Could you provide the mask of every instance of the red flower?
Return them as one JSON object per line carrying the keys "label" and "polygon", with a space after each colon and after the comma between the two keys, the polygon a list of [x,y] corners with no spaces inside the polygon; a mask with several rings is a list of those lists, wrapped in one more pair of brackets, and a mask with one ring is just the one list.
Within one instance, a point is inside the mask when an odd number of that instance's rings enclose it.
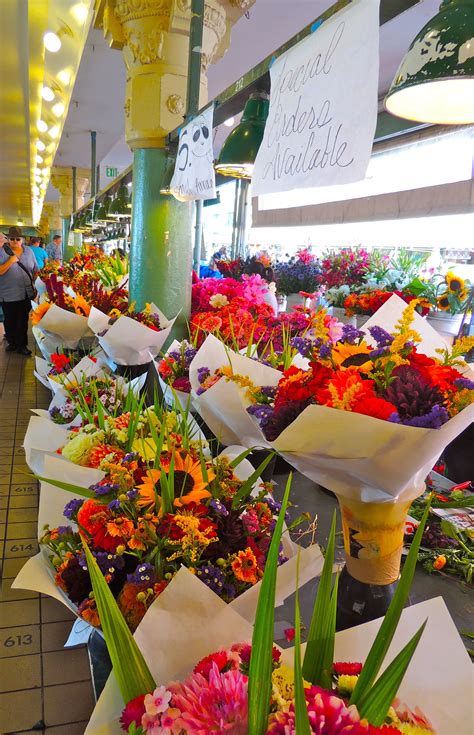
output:
{"label": "red flower", "polygon": [[194,669],[194,673],[198,673],[207,678],[214,662],[216,664],[220,672],[222,672],[229,662],[227,651],[222,650],[215,653],[208,655],[199,662]]}
{"label": "red flower", "polygon": [[64,370],[70,363],[70,358],[63,354],[53,353],[50,357],[52,363],[57,370]]}
{"label": "red flower", "polygon": [[288,628],[284,630],[284,634],[286,639],[290,644],[295,638],[295,628]]}
{"label": "red flower", "polygon": [[137,728],[141,726],[141,719],[146,710],[145,709],[144,702],[145,694],[142,694],[130,701],[124,709],[120,718],[120,724],[126,733],[134,722]]}
{"label": "red flower", "polygon": [[384,399],[376,396],[372,397],[368,396],[358,401],[352,405],[352,411],[365,415],[371,416],[378,419],[387,420],[397,410],[395,405]]}
{"label": "red flower", "polygon": [[362,663],[356,662],[334,662],[333,667],[334,673],[338,675],[359,675],[362,670]]}
{"label": "red flower", "polygon": [[79,511],[77,517],[79,526],[87,532],[92,538],[93,546],[102,548],[107,551],[115,552],[122,539],[118,537],[112,537],[107,530],[107,524],[112,517],[111,513],[107,506],[93,499],[89,499],[84,502]]}

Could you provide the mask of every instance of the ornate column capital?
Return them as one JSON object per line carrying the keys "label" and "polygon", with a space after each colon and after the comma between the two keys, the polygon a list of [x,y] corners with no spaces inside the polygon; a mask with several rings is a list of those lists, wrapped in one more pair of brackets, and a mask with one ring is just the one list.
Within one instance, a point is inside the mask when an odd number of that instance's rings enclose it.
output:
{"label": "ornate column capital", "polygon": [[[53,166],[51,176],[51,181],[53,185],[60,193],[59,206],[59,212],[62,217],[70,216],[72,212],[72,169],[68,167]],[[77,207],[81,207],[84,202],[84,196],[87,190],[90,179],[90,169],[76,169],[76,187]]]}
{"label": "ornate column capital", "polygon": [[[104,34],[112,48],[121,49],[127,71],[126,94],[124,107],[126,140],[132,150],[147,147],[164,147],[166,135],[182,122],[186,104],[191,0],[101,0],[95,24],[102,25]],[[207,100],[207,81],[205,74],[208,65],[222,56],[229,46],[231,27],[256,0],[205,0],[203,40],[201,52],[203,73],[201,81],[200,100],[202,106]]]}

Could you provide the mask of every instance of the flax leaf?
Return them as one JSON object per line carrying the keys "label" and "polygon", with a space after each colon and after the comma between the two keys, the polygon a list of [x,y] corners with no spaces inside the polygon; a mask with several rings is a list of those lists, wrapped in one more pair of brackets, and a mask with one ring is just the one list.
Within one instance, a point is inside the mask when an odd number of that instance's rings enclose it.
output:
{"label": "flax leaf", "polygon": [[308,714],[304,690],[304,683],[301,664],[301,620],[299,602],[299,577],[300,555],[300,550],[299,548],[297,560],[296,583],[295,608],[295,618],[294,681],[295,707],[295,718],[296,732],[300,735],[310,735],[311,731]]}
{"label": "flax leaf", "polygon": [[85,488],[64,482],[43,477],[36,475],[37,479],[74,494],[79,495],[86,498],[94,498],[96,497],[93,491],[88,488]]}

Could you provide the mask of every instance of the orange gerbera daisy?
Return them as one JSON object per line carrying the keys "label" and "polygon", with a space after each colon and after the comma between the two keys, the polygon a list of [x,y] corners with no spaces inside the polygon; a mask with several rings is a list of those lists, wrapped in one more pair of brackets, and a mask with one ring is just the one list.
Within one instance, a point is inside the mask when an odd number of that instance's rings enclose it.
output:
{"label": "orange gerbera daisy", "polygon": [[45,314],[50,308],[51,304],[47,302],[40,303],[31,313],[30,318],[33,325],[37,325],[41,320]]}
{"label": "orange gerbera daisy", "polygon": [[107,530],[108,534],[115,537],[119,537],[125,539],[129,538],[134,532],[135,529],[132,521],[122,516],[120,516],[112,520],[108,521],[107,526]]}
{"label": "orange gerbera daisy", "polygon": [[236,578],[240,581],[252,584],[256,584],[257,580],[257,570],[258,572],[257,560],[251,549],[248,547],[243,551],[239,551],[232,562],[231,566]]}
{"label": "orange gerbera daisy", "polygon": [[79,295],[76,295],[73,301],[73,304],[75,312],[80,315],[89,316],[91,309],[90,304],[85,300],[83,296]]}
{"label": "orange gerbera daisy", "polygon": [[[207,472],[207,479],[204,478],[200,461],[187,453],[183,455],[179,452],[174,453],[174,492],[175,496],[174,505],[178,508],[193,502],[198,503],[212,495],[207,488],[208,483],[214,479],[215,475],[209,468]],[[168,477],[170,468],[168,463],[159,469],[150,469],[147,473],[148,480],[139,486],[140,496],[137,503],[141,508],[155,503],[156,497],[156,488],[159,482],[162,470]]]}

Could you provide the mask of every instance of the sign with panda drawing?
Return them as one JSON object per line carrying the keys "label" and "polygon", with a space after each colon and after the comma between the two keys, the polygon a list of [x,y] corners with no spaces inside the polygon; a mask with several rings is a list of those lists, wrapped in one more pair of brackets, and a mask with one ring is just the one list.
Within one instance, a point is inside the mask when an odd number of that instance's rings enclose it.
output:
{"label": "sign with panda drawing", "polygon": [[173,194],[179,201],[200,200],[216,198],[213,146],[213,105],[200,114],[182,128],[179,138],[178,150],[174,172],[170,187]]}

